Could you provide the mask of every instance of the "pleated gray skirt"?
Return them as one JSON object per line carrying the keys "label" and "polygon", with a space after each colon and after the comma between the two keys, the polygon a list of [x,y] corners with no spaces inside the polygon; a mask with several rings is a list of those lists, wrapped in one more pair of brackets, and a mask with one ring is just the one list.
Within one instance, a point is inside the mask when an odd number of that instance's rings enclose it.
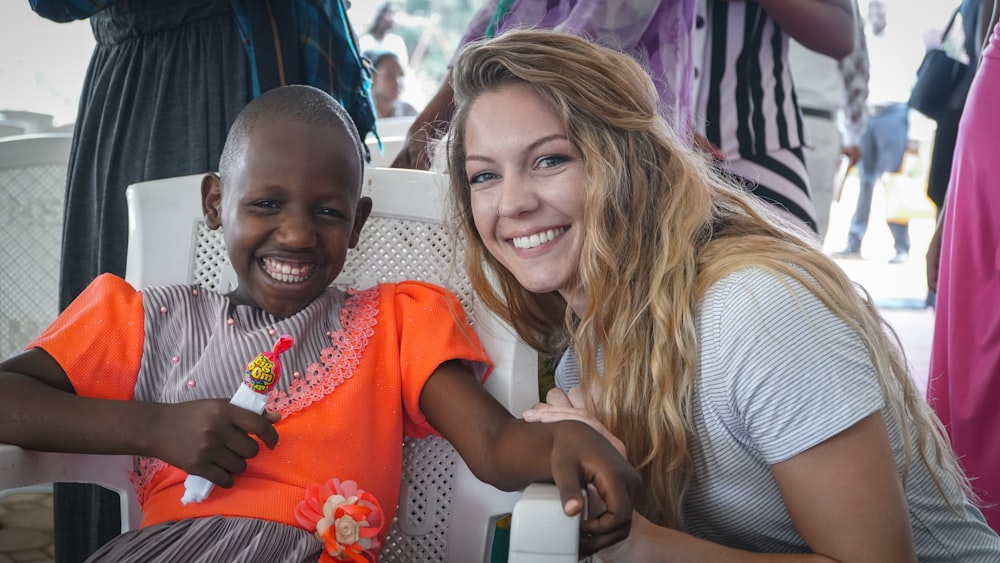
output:
{"label": "pleated gray skirt", "polygon": [[168,522],[128,532],[109,542],[87,559],[87,563],[105,562],[110,563],[177,563],[215,563],[225,561],[237,561],[243,563],[280,563],[317,562],[323,546],[313,534],[301,529],[278,523],[254,519],[213,517]]}

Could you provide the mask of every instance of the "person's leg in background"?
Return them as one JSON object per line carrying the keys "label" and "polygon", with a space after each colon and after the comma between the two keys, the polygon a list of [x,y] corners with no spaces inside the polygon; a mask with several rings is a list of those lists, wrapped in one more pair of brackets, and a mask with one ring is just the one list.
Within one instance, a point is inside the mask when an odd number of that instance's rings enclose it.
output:
{"label": "person's leg in background", "polygon": [[889,262],[893,264],[899,264],[904,263],[908,260],[910,244],[909,231],[909,223],[891,221],[887,223],[894,239],[894,245],[895,255]]}
{"label": "person's leg in background", "polygon": [[[877,142],[879,146],[879,155],[877,164],[878,174],[887,173],[893,174],[900,173],[908,144],[909,128],[909,107],[905,104],[895,104],[886,109],[880,118],[877,130]],[[908,255],[910,247],[909,226],[908,220],[901,221],[889,221],[887,224],[894,240],[894,249],[895,253],[889,263],[896,264],[905,263],[908,259]]]}
{"label": "person's leg in background", "polygon": [[858,199],[851,220],[846,247],[834,255],[842,258],[861,258],[861,244],[867,229],[875,183],[876,183],[881,172],[877,170],[878,152],[875,131],[877,124],[878,117],[873,115],[869,119],[866,129],[860,140],[861,159],[858,165],[859,185]]}
{"label": "person's leg in background", "polygon": [[834,190],[834,180],[842,151],[840,132],[832,111],[824,115],[808,113],[803,109],[804,117],[803,122],[810,140],[810,145],[804,148],[804,155],[808,172],[811,198],[813,202],[817,229],[821,241],[825,238],[829,224],[830,208],[832,203]]}

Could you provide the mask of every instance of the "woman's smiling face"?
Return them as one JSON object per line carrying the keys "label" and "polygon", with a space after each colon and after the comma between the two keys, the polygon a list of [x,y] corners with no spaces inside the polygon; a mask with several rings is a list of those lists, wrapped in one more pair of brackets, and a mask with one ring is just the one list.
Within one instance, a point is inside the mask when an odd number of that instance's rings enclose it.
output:
{"label": "woman's smiling face", "polygon": [[465,172],[471,187],[471,202],[475,225],[488,251],[516,277],[520,284],[530,291],[540,293],[559,291],[568,301],[576,288],[584,233],[585,176],[582,155],[568,138],[564,124],[555,111],[527,84],[512,83],[481,95],[470,106],[465,127]]}

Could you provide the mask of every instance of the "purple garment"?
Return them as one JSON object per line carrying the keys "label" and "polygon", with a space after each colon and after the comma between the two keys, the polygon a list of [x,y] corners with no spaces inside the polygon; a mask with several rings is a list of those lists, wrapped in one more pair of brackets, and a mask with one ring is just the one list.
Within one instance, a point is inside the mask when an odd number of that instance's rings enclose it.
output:
{"label": "purple garment", "polygon": [[[515,0],[497,28],[497,36],[510,29],[525,28],[550,29],[572,33],[631,55],[646,67],[652,78],[660,98],[660,111],[682,136],[686,136],[691,129],[693,100],[693,65],[691,37],[694,22],[695,0]],[[474,16],[459,46],[483,37],[490,20],[496,11],[499,0],[489,0]]]}

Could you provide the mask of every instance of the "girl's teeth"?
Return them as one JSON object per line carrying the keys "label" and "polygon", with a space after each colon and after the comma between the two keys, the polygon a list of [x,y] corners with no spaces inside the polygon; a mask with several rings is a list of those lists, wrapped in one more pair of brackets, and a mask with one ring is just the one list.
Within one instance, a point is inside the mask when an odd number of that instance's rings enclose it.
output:
{"label": "girl's teeth", "polygon": [[311,271],[311,267],[279,263],[279,262],[273,259],[265,259],[265,266],[269,276],[278,281],[286,283],[296,283],[307,279]]}

